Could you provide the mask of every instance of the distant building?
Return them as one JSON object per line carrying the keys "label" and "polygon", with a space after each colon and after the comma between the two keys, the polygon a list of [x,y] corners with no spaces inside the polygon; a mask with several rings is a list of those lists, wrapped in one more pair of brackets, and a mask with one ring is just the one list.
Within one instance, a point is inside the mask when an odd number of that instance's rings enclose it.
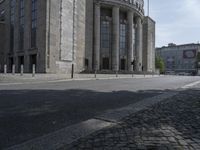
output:
{"label": "distant building", "polygon": [[70,73],[73,63],[76,72],[99,70],[97,71],[133,71],[132,61],[135,61],[135,71],[141,72],[143,67],[145,71],[151,72],[155,70],[154,64],[155,50],[155,23],[151,18],[144,16],[144,0],[133,0],[129,1],[125,0],[0,0],[0,49],[1,66],[6,63],[10,72],[13,64],[16,66],[16,71],[20,72],[20,67],[23,63],[25,72],[32,72],[32,64],[36,64],[36,72],[47,73]]}
{"label": "distant building", "polygon": [[190,44],[178,45],[171,43],[169,45],[165,47],[165,46],[160,48],[156,48],[156,55],[161,57],[164,61],[165,65],[165,72],[172,71],[177,73],[182,72],[192,73],[197,71],[197,65],[196,67],[197,61],[197,55],[199,51],[200,53],[200,44]]}

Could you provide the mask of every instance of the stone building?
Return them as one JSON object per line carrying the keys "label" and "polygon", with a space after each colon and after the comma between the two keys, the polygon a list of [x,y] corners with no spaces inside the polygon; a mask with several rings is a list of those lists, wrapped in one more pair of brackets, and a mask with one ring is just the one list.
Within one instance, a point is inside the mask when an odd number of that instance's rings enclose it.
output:
{"label": "stone building", "polygon": [[[143,0],[133,0],[129,1],[125,0],[87,0],[86,3],[86,36],[87,34],[86,43],[86,67],[90,70],[96,70],[131,71],[135,70],[136,71],[142,71],[142,67],[147,71],[154,71],[155,39],[155,22],[148,17],[144,17],[144,4]],[[132,62],[135,62],[135,67],[132,66]]]}
{"label": "stone building", "polygon": [[0,18],[3,18],[0,24],[0,33],[5,35],[0,37],[0,49],[1,65],[7,64],[9,72],[14,63],[17,71],[20,72],[20,67],[23,63],[25,72],[32,72],[32,64],[36,64],[36,72],[47,73],[70,73],[73,64],[76,72],[89,71],[133,71],[133,61],[135,71],[142,71],[142,67],[146,71],[154,71],[155,24],[151,18],[144,16],[144,0],[55,0],[0,0]]}
{"label": "stone building", "polygon": [[0,2],[0,11],[3,12],[4,10],[4,24],[6,27],[6,33],[5,37],[1,37],[1,41],[3,40],[5,43],[4,57],[5,57],[4,63],[8,65],[8,70],[11,70],[11,67],[14,63],[16,66],[16,70],[19,71],[21,65],[23,63],[25,72],[31,72],[33,63],[34,65],[35,63],[37,72],[48,73],[65,72],[69,72],[71,68],[71,64],[74,63],[78,71],[84,70],[84,66],[85,44],[85,0],[46,0],[5,0]]}
{"label": "stone building", "polygon": [[167,46],[164,46],[160,48],[156,48],[156,55],[161,57],[164,61],[165,65],[165,70],[166,72],[183,73],[192,73],[194,74],[197,70],[197,55],[200,51],[200,44],[195,44],[193,43],[189,44],[177,45],[172,43]]}

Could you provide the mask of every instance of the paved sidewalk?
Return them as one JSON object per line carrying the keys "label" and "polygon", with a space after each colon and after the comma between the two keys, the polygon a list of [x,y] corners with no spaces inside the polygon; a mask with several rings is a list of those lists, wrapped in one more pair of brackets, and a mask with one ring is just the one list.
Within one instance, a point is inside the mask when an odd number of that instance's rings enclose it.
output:
{"label": "paved sidewalk", "polygon": [[111,150],[109,149],[118,150],[135,150],[133,149],[142,150],[188,150],[199,150],[200,148],[200,91],[199,86],[196,86],[196,89],[183,91],[179,94],[168,100],[155,105],[147,110],[141,111],[139,113],[133,114],[127,117],[118,124],[112,127],[101,130],[85,138],[79,140],[61,149],[62,150],[75,150],[73,149],[82,150]]}
{"label": "paved sidewalk", "polygon": [[66,80],[70,81],[75,80],[88,80],[105,79],[111,79],[128,78],[148,78],[159,77],[159,75],[139,75],[133,74],[135,75],[129,74],[120,74],[116,76],[115,74],[98,74],[97,73],[96,78],[94,74],[74,74],[74,78],[72,80],[71,78],[71,74],[37,74],[33,77],[32,78],[32,74],[25,74],[22,76],[19,74],[11,75],[13,74],[0,74],[0,83],[17,83],[34,82],[40,82],[53,81]]}

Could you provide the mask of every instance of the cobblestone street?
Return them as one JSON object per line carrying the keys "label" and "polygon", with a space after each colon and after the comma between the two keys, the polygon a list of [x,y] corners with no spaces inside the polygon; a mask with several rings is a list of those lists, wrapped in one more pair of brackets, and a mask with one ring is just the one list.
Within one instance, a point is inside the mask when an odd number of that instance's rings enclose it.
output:
{"label": "cobblestone street", "polygon": [[116,125],[97,132],[66,147],[63,149],[67,149],[71,150],[76,149],[80,150],[101,149],[108,150],[112,149],[114,150],[118,149],[123,150],[133,149],[142,150],[173,150],[175,149],[180,150],[191,149],[200,150],[200,90],[196,89],[191,90],[187,90],[182,92],[171,99],[156,105],[152,107],[147,110],[142,111],[136,114],[131,115],[127,117],[118,124]]}

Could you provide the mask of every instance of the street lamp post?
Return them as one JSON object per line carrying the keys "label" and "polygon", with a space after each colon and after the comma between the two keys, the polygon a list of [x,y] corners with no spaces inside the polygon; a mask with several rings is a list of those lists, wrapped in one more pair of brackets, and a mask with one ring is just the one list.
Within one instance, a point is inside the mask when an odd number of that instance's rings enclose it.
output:
{"label": "street lamp post", "polygon": [[150,9],[149,0],[147,0],[147,15],[149,18],[149,13]]}

